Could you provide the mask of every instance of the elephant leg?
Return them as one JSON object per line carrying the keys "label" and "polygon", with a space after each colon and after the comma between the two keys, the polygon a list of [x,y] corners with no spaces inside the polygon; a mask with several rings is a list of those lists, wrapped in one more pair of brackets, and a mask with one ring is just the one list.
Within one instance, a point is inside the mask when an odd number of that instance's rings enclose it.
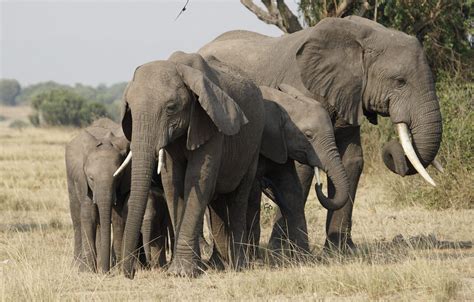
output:
{"label": "elephant leg", "polygon": [[150,248],[150,262],[153,267],[164,267],[166,264],[166,249],[167,227],[167,223],[166,218],[167,214],[166,201],[161,194],[153,193],[153,199],[149,201],[153,201],[153,215],[151,218],[151,227],[150,231],[151,235]]}
{"label": "elephant leg", "polygon": [[174,161],[171,156],[165,156],[166,168],[161,174],[162,186],[163,184],[165,198],[168,210],[172,231],[174,229],[172,246],[173,256],[175,255],[176,241],[179,228],[179,223],[183,217],[185,204],[184,199],[184,183],[186,167],[178,161]]}
{"label": "elephant leg", "polygon": [[81,226],[81,204],[79,199],[77,196],[73,181],[70,181],[68,177],[68,183],[69,203],[72,222],[74,234],[74,255],[73,264],[79,264],[83,261],[82,256],[82,249]]}
{"label": "elephant leg", "polygon": [[[341,129],[336,131],[336,143],[342,159],[342,162],[349,178],[350,190],[350,199],[344,207],[336,211],[328,211],[326,225],[327,238],[325,244],[325,248],[336,248],[339,250],[344,251],[355,247],[351,237],[352,217],[352,213],[359,179],[363,169],[363,156],[362,152],[359,127]],[[328,185],[328,193],[329,199],[333,197],[335,193],[333,184],[329,180]]]}
{"label": "elephant leg", "polygon": [[113,243],[112,248],[115,255],[117,265],[121,265],[123,258],[123,240],[125,225],[127,219],[128,209],[128,201],[129,193],[121,202],[119,202],[113,206],[112,211],[113,236]]}
{"label": "elephant leg", "polygon": [[210,266],[221,271],[225,268],[225,263],[230,263],[230,257],[229,253],[230,249],[230,244],[229,240],[230,236],[230,232],[229,227],[230,227],[228,211],[225,196],[222,195],[210,202],[209,209],[212,238],[214,243],[213,245],[212,254],[209,260]]}
{"label": "elephant leg", "polygon": [[149,268],[154,266],[154,258],[152,258],[151,247],[154,243],[152,233],[156,227],[153,226],[154,222],[154,218],[156,217],[156,211],[154,207],[154,197],[152,192],[149,192],[146,208],[141,230],[143,238],[143,249],[145,254],[146,264],[145,266]]}
{"label": "elephant leg", "polygon": [[250,193],[253,186],[257,169],[259,152],[255,152],[254,159],[238,187],[234,192],[229,195],[233,196],[228,200],[229,218],[232,243],[231,247],[232,257],[232,262],[234,269],[239,270],[247,266],[248,262],[248,255],[247,250],[248,244],[247,225],[246,227],[247,217],[247,207]]}
{"label": "elephant leg", "polygon": [[249,195],[249,199],[247,211],[247,228],[248,238],[249,248],[248,246],[250,260],[253,260],[259,258],[259,246],[261,230],[260,225],[261,198],[261,192],[260,185],[257,179],[255,179],[252,185],[252,188]]}
{"label": "elephant leg", "polygon": [[122,244],[123,236],[125,225],[126,217],[122,217],[122,209],[115,205],[112,209],[112,218],[113,238],[112,249],[115,256],[115,265],[120,265],[122,260]]}
{"label": "elephant leg", "polygon": [[96,272],[97,268],[97,262],[96,243],[97,223],[98,217],[97,208],[95,204],[93,204],[91,200],[84,200],[81,205],[81,228],[83,252],[84,258],[84,262],[81,267],[81,271],[89,270],[90,271]]}
{"label": "elephant leg", "polygon": [[272,195],[276,196],[275,201],[279,207],[279,212],[277,212],[276,219],[270,240],[269,246],[273,248],[275,243],[288,242],[284,239],[288,237],[291,252],[297,252],[293,255],[298,257],[309,253],[309,244],[306,220],[304,211],[305,203],[303,196],[303,191],[299,181],[298,175],[293,160],[288,162],[273,169],[269,169],[269,172],[266,177],[271,181],[273,189],[278,192]]}
{"label": "elephant leg", "polygon": [[208,229],[210,230],[209,226],[210,222],[209,210],[207,208],[206,210],[202,226],[201,227],[199,238],[199,242],[201,250],[201,254],[204,255],[210,255],[212,252],[212,248],[211,243],[209,243],[206,239],[204,235],[204,227],[207,222]]}

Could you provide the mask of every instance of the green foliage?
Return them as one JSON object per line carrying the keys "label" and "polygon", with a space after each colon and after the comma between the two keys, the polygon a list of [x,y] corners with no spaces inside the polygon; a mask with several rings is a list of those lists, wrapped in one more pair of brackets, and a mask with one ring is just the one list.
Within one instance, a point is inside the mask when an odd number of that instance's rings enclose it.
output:
{"label": "green foliage", "polygon": [[21,90],[21,87],[18,81],[14,79],[0,79],[0,103],[5,105],[9,105],[11,106],[16,105],[16,97],[20,94]]}
{"label": "green foliage", "polygon": [[107,112],[105,106],[102,104],[86,101],[86,99],[74,92],[67,89],[56,89],[50,91],[41,93],[35,96],[32,101],[31,104],[36,113],[36,114],[29,118],[33,125],[59,125],[82,126],[88,125],[94,120],[100,117],[107,116]]}
{"label": "green foliage", "polygon": [[[92,114],[107,115],[117,121],[120,117],[121,105],[123,93],[127,84],[126,82],[117,83],[110,86],[108,86],[101,84],[96,87],[80,84],[79,83],[72,86],[60,84],[52,81],[26,86],[16,98],[17,103],[28,103],[32,104],[34,99],[39,95],[50,92],[54,90],[59,90],[68,91],[75,94],[92,103],[99,103],[104,105],[100,108],[105,107],[107,113],[99,112],[99,107],[90,107]],[[34,125],[39,125],[39,116],[32,115],[30,118],[30,122]],[[87,118],[81,118],[86,122]]]}
{"label": "green foliage", "polygon": [[55,82],[51,81],[47,81],[49,82],[44,82],[27,86],[23,88],[20,94],[17,98],[17,103],[20,104],[26,104],[31,102],[36,95],[57,89],[66,89],[70,88],[66,85],[59,84]]}
{"label": "green foliage", "polygon": [[473,52],[468,43],[466,36],[472,22],[474,22],[473,0],[426,0],[422,1],[402,0],[382,0],[352,1],[343,11],[341,7],[344,0],[299,0],[299,11],[307,25],[312,26],[325,17],[342,17],[350,15],[357,15],[377,21],[387,27],[396,29],[417,37],[424,47],[430,64],[435,71],[444,70],[453,74],[463,71],[466,78],[472,77],[472,67],[467,64],[473,60]]}

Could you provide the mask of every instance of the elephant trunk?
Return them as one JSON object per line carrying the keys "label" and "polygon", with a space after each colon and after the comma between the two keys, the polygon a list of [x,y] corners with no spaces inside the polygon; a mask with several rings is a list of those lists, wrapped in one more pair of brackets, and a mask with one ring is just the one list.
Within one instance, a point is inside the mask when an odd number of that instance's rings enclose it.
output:
{"label": "elephant trunk", "polygon": [[348,200],[349,194],[349,183],[347,175],[343,165],[335,142],[335,138],[333,133],[330,131],[323,135],[318,135],[318,136],[313,145],[316,152],[319,156],[321,164],[321,167],[333,184],[335,189],[335,194],[331,199],[325,196],[322,191],[322,185],[318,183],[316,186],[316,194],[322,206],[329,210],[336,210],[342,208]]}
{"label": "elephant trunk", "polygon": [[138,244],[139,235],[145,212],[153,171],[155,164],[155,145],[157,129],[155,117],[148,113],[139,113],[133,116],[132,136],[131,149],[133,153],[132,168],[131,190],[128,207],[128,215],[124,234],[123,269],[126,278],[134,279],[134,253],[137,248]]}
{"label": "elephant trunk", "polygon": [[111,233],[111,211],[112,201],[114,194],[105,194],[105,196],[98,196],[98,206],[100,222],[100,230],[101,240],[100,245],[99,256],[101,260],[101,269],[103,273],[107,273],[110,269]]}
{"label": "elephant trunk", "polygon": [[406,140],[409,149],[412,148],[414,154],[408,157],[405,155],[410,155],[406,146],[402,146],[396,141],[391,141],[384,146],[383,153],[383,159],[386,166],[392,171],[402,176],[414,174],[418,172],[431,183],[434,184],[424,168],[433,162],[441,144],[442,130],[442,120],[438,101],[433,88],[433,92],[426,93],[423,102],[418,102],[417,105],[410,110],[410,115],[409,119],[398,116],[399,110],[391,110],[390,114],[393,123],[396,124],[398,129],[407,129],[411,134],[412,138],[411,145],[409,139],[409,134],[405,134],[399,130],[400,139],[403,141],[403,135],[407,136]]}

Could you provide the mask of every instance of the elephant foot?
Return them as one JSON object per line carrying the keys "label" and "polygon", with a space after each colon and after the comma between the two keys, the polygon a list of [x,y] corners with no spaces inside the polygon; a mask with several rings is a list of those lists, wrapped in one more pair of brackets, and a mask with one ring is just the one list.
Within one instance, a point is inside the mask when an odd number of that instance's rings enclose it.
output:
{"label": "elephant foot", "polygon": [[167,271],[167,274],[171,276],[178,277],[185,277],[194,278],[200,275],[203,271],[198,265],[195,260],[180,260],[176,258],[171,262],[171,263]]}
{"label": "elephant foot", "polygon": [[335,253],[339,255],[349,255],[354,254],[357,250],[356,246],[349,235],[345,236],[338,234],[338,236],[334,235],[335,236],[328,236],[325,242],[323,250],[323,254],[333,254]]}
{"label": "elephant foot", "polygon": [[221,271],[225,269],[225,265],[224,262],[221,257],[218,253],[214,251],[211,256],[209,260],[207,261],[206,265],[211,268],[216,270]]}

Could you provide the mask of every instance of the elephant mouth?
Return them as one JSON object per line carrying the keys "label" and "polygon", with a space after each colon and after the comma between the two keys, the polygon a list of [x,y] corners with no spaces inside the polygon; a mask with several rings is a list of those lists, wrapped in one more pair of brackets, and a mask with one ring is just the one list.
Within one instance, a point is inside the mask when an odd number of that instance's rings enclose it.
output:
{"label": "elephant mouth", "polygon": [[[429,183],[434,186],[436,186],[434,180],[430,176],[419,159],[412,144],[410,136],[410,132],[407,124],[403,123],[397,123],[395,124],[399,137],[400,143],[406,156],[418,173]],[[437,165],[442,168],[438,161],[434,164],[435,168]],[[436,169],[440,170],[439,168]]]}

